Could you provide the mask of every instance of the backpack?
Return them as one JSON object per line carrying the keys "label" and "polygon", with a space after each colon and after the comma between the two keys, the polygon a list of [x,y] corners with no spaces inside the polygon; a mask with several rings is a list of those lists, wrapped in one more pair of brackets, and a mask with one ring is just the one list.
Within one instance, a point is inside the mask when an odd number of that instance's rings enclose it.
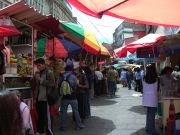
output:
{"label": "backpack", "polygon": [[70,73],[68,76],[63,78],[62,82],[61,82],[59,90],[60,90],[60,95],[64,96],[67,95],[71,95],[73,91],[73,90],[71,86],[69,81],[68,80],[71,75]]}

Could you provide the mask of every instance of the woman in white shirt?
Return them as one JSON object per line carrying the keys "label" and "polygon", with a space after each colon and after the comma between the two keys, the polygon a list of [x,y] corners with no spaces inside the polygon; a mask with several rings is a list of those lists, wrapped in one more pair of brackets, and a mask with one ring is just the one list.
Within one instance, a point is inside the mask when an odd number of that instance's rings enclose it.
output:
{"label": "woman in white shirt", "polygon": [[146,125],[146,130],[149,134],[156,135],[157,133],[156,134],[155,123],[155,114],[157,109],[158,99],[157,95],[158,83],[157,75],[155,67],[151,65],[146,68],[146,74],[143,79],[142,81],[143,85],[143,106],[147,108]]}

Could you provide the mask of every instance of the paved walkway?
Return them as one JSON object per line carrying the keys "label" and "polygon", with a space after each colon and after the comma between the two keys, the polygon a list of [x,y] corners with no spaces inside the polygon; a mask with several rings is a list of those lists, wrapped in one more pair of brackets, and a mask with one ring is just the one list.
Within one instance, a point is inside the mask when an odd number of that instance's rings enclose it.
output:
{"label": "paved walkway", "polygon": [[104,97],[100,97],[93,99],[91,105],[92,117],[86,120],[85,123],[86,128],[78,131],[74,130],[74,126],[72,120],[72,116],[71,112],[69,112],[68,121],[68,127],[67,131],[59,131],[58,128],[57,124],[58,122],[56,120],[55,135],[146,135],[146,133],[144,129],[145,125],[146,112],[145,108],[142,107],[142,97],[140,97],[138,93],[133,90],[127,90],[127,88],[123,88],[119,85],[118,91],[115,98]]}

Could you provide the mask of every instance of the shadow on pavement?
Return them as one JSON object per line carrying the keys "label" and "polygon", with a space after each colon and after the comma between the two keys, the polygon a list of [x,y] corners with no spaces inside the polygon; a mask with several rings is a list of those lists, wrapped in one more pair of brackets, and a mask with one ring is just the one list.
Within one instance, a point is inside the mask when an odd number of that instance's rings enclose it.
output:
{"label": "shadow on pavement", "polygon": [[130,135],[148,135],[150,134],[146,133],[145,128],[142,128],[140,129]]}
{"label": "shadow on pavement", "polygon": [[137,106],[133,106],[128,110],[130,111],[141,114],[146,114],[146,108],[145,108],[141,105]]}
{"label": "shadow on pavement", "polygon": [[[140,129],[130,135],[149,135],[145,130],[145,128],[142,128]],[[157,130],[158,135],[163,135],[162,131]]]}
{"label": "shadow on pavement", "polygon": [[69,117],[68,122],[68,126],[66,131],[59,131],[57,127],[55,127],[55,132],[54,132],[55,134],[53,135],[60,135],[58,134],[63,135],[106,135],[113,131],[113,130],[117,128],[116,127],[114,124],[112,120],[104,119],[99,117],[93,116],[85,120],[84,125],[87,126],[83,129],[79,130],[75,130],[74,127],[74,122],[72,120],[72,116],[71,118],[72,114],[70,113],[69,112],[68,119]]}
{"label": "shadow on pavement", "polygon": [[[98,98],[100,97],[97,98],[92,100],[91,102],[91,106],[103,106],[115,104],[118,102],[116,101],[114,101],[113,98],[105,97],[107,98],[103,97]],[[116,98],[116,97],[115,96],[115,98]]]}

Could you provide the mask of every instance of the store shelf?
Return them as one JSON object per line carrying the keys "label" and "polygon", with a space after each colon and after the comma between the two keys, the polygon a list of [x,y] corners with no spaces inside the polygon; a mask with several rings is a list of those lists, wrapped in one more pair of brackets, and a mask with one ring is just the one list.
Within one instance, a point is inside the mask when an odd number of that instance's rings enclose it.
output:
{"label": "store shelf", "polygon": [[[4,74],[3,77],[22,77],[21,75],[17,74]],[[26,76],[22,76],[24,77],[32,77],[32,75],[26,75]]]}
{"label": "store shelf", "polygon": [[32,47],[32,45],[30,44],[15,44],[11,45],[11,47]]}
{"label": "store shelf", "polygon": [[31,87],[19,87],[17,88],[6,88],[7,92],[8,91],[21,90],[27,89],[31,89]]}

